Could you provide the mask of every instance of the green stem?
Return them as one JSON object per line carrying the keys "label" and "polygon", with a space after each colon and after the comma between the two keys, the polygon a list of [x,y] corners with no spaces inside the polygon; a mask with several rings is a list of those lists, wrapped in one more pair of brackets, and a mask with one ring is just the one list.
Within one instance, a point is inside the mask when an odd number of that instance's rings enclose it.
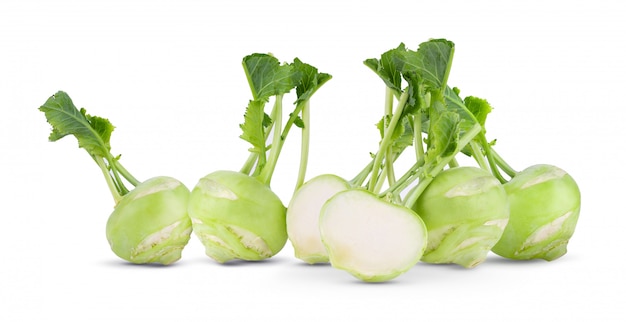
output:
{"label": "green stem", "polygon": [[394,90],[389,87],[386,87],[385,96],[384,115],[390,115],[393,111],[394,94]]}
{"label": "green stem", "polygon": [[119,189],[116,183],[111,175],[109,170],[103,159],[99,157],[94,157],[92,154],[92,157],[98,165],[102,172],[112,195],[116,205],[118,204],[123,197],[123,194],[120,193],[118,189]]}
{"label": "green stem", "polygon": [[125,186],[117,170],[114,165],[114,159],[115,158],[111,157],[107,160],[109,165],[108,168],[109,172],[112,173],[114,182],[118,188],[119,193],[123,196],[124,195],[128,193],[129,191]]}
{"label": "green stem", "polygon": [[[383,118],[384,122],[384,127],[385,129],[389,127],[389,124],[387,124],[387,115],[391,115],[393,113],[394,91],[390,87],[386,87],[386,92],[384,113],[385,117]],[[395,181],[395,176],[393,164],[394,163],[389,161],[393,159],[393,153],[391,149],[387,148],[385,157],[386,161],[384,166],[389,185],[393,185]],[[376,187],[374,193],[378,192],[381,189],[383,180],[379,180],[380,184]]]}
{"label": "green stem", "polygon": [[141,183],[141,182],[131,175],[125,167],[117,160],[115,160],[113,164],[115,169],[130,183],[135,187]]}
{"label": "green stem", "polygon": [[494,158],[494,160],[499,167],[501,169],[509,176],[512,178],[516,176],[518,172],[511,167],[493,148],[491,148],[491,152]]}
{"label": "green stem", "polygon": [[505,183],[506,179],[502,176],[498,168],[491,150],[491,147],[487,141],[485,136],[483,132],[479,137],[479,139],[481,143],[484,148],[485,154],[487,158],[488,163],[492,173],[501,183]]}
{"label": "green stem", "polygon": [[353,179],[349,181],[350,185],[354,187],[361,187],[368,176],[371,173],[374,162],[374,160],[371,160]]}
{"label": "green stem", "polygon": [[291,128],[300,114],[305,104],[309,101],[300,101],[296,106],[296,107],[292,113],[291,113],[289,118],[284,127],[282,135],[283,141],[285,137],[286,138]]}
{"label": "green stem", "polygon": [[310,105],[308,99],[304,104],[302,108],[302,119],[304,126],[302,130],[301,145],[301,150],[299,171],[297,180],[296,185],[296,190],[301,187],[305,179],[309,153],[310,133]]}
{"label": "green stem", "polygon": [[[385,167],[386,171],[385,172],[388,182],[389,186],[393,185],[396,181],[396,178],[392,160],[394,160],[394,156],[393,153],[389,147],[387,153],[385,157]],[[375,193],[381,189],[379,187],[375,192]]]}
{"label": "green stem", "polygon": [[459,167],[459,164],[457,160],[455,159],[457,158],[453,158],[448,164],[450,168],[454,168]]}
{"label": "green stem", "polygon": [[258,154],[253,152],[252,154],[251,152],[248,158],[242,167],[240,171],[240,172],[245,174],[249,176],[258,158]]}
{"label": "green stem", "polygon": [[488,165],[485,161],[485,157],[481,150],[480,146],[479,145],[476,141],[472,140],[469,145],[471,152],[479,166],[481,168],[488,171],[490,170]]}
{"label": "green stem", "polygon": [[[273,155],[269,158],[274,161],[268,161],[268,163],[263,169],[262,173],[259,174],[259,179],[263,182],[269,185],[272,176],[279,156],[285,141],[286,137],[288,136],[289,132],[302,110],[307,101],[301,101],[296,104],[296,108],[294,110],[291,114],[282,131],[282,133],[277,141],[272,144],[272,151]],[[276,96],[278,100],[279,96],[280,96],[280,101],[282,102],[282,95],[278,95]],[[281,114],[282,112],[282,104],[281,105]],[[277,137],[274,137],[275,142]]]}
{"label": "green stem", "polygon": [[260,181],[269,186],[282,146],[284,139],[282,132],[282,106],[283,94],[275,95],[275,102],[272,116],[273,124],[273,138],[269,156],[265,164],[264,155],[259,157],[259,165],[263,165],[259,177]]}
{"label": "green stem", "polygon": [[424,164],[424,159],[422,158],[417,161],[411,168],[407,170],[403,176],[398,179],[394,185],[390,187],[378,196],[382,196],[386,195],[391,194],[397,194],[405,189],[419,177],[423,171],[422,167]]}
{"label": "green stem", "polygon": [[413,118],[414,138],[414,143],[416,155],[416,160],[419,160],[423,158],[425,153],[423,148],[422,129],[422,113],[419,109],[417,113]]}
{"label": "green stem", "polygon": [[377,153],[374,162],[372,169],[372,173],[371,178],[369,184],[368,190],[373,191],[375,189],[378,177],[378,171],[382,163],[383,158],[390,143],[395,129],[403,113],[402,113],[405,105],[408,98],[408,91],[404,91],[400,98],[397,106],[392,117],[388,127],[386,128]]}
{"label": "green stem", "polygon": [[385,171],[384,171],[379,174],[379,179],[378,177],[376,185],[373,190],[369,190],[375,194],[378,194],[382,188],[383,185],[387,176],[387,172]]}

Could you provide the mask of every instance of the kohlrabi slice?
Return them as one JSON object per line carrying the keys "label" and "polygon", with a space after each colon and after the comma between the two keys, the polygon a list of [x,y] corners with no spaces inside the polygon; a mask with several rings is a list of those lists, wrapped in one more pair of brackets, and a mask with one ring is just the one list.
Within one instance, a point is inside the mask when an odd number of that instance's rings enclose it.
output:
{"label": "kohlrabi slice", "polygon": [[459,167],[446,170],[438,174],[421,195],[413,208],[424,221],[428,230],[428,244],[421,261],[432,263],[453,263],[466,267],[473,267],[483,262],[491,249],[501,237],[509,218],[509,208],[506,192],[498,180],[486,170],[472,167]]}
{"label": "kohlrabi slice", "polygon": [[205,246],[206,254],[220,263],[235,259],[253,261],[262,260],[273,256],[281,250],[287,241],[286,225],[285,220],[286,210],[280,199],[273,193],[271,189],[256,178],[238,172],[228,171],[216,171],[202,178],[192,190],[188,206],[189,215],[193,224],[194,232]]}
{"label": "kohlrabi slice", "polygon": [[427,238],[426,228],[422,220],[410,209],[389,203],[379,198],[369,191],[352,189],[337,193],[323,206],[320,218],[320,231],[322,240],[327,250],[330,262],[332,266],[346,271],[361,280],[368,282],[380,282],[392,279],[409,270],[418,262],[426,246]]}
{"label": "kohlrabi slice", "polygon": [[181,252],[189,240],[192,229],[191,221],[187,214],[187,203],[189,196],[189,190],[178,180],[168,177],[155,177],[142,183],[123,197],[117,205],[108,220],[106,230],[107,239],[114,253],[125,260],[135,263],[148,263],[155,262],[165,264],[170,264],[181,258]]}
{"label": "kohlrabi slice", "polygon": [[[52,126],[52,132],[49,137],[49,141],[56,141],[68,135],[75,136],[81,148],[85,149],[100,168],[104,176],[115,201],[115,208],[107,223],[106,235],[113,252],[122,259],[136,264],[153,263],[170,264],[180,259],[182,250],[189,240],[191,232],[191,222],[187,214],[187,202],[190,192],[180,181],[167,177],[156,177],[143,182],[138,181],[121,165],[119,156],[113,156],[110,151],[110,137],[114,127],[107,119],[87,114],[84,108],[78,110],[65,92],[58,92],[47,100],[40,110],[45,113],[47,120]],[[135,188],[130,190],[126,188],[125,182],[132,184]]]}
{"label": "kohlrabi slice", "polygon": [[574,232],[579,215],[581,203],[581,197],[579,189],[573,178],[563,170],[551,165],[542,164],[530,167],[520,172],[504,185],[510,201],[510,219],[501,239],[493,248],[493,252],[506,258],[522,260],[535,259],[554,260],[564,255],[567,251],[567,245]]}
{"label": "kohlrabi slice", "polygon": [[337,176],[329,174],[325,174],[313,178],[302,185],[294,194],[287,209],[287,231],[289,239],[294,249],[295,257],[311,264],[328,262],[328,255],[320,237],[319,222],[321,208],[329,199],[337,193],[346,190],[350,188],[349,182]]}

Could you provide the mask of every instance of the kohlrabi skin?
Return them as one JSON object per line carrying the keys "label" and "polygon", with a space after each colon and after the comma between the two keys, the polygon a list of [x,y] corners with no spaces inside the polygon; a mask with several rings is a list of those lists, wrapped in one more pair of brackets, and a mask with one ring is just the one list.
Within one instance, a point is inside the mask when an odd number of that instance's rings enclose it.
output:
{"label": "kohlrabi skin", "polygon": [[509,206],[506,191],[497,179],[488,171],[473,167],[458,167],[445,170],[438,174],[418,199],[413,208],[424,221],[428,230],[428,245],[421,260],[430,263],[453,263],[468,268],[476,266],[484,261],[488,253],[500,238],[509,219]]}
{"label": "kohlrabi skin", "polygon": [[262,260],[273,256],[281,250],[287,241],[286,222],[286,209],[280,200],[270,188],[256,178],[235,171],[218,171],[201,178],[191,193],[188,206],[194,232],[205,246],[206,254],[218,262],[222,263],[235,259],[254,261]]}
{"label": "kohlrabi skin", "polygon": [[182,250],[189,241],[192,229],[191,221],[187,214],[187,203],[189,196],[189,190],[178,180],[168,177],[156,177],[141,183],[122,198],[109,218],[106,229],[106,235],[112,250],[119,257],[133,263],[160,263],[165,265],[170,264],[180,259]]}
{"label": "kohlrabi skin", "polygon": [[574,232],[579,215],[581,203],[581,197],[579,189],[573,178],[563,170],[551,165],[543,164],[532,166],[517,174],[504,186],[509,197],[510,205],[510,219],[501,239],[492,249],[494,253],[507,258],[519,260],[542,259],[549,261],[559,258],[567,252],[567,245]]}
{"label": "kohlrabi skin", "polygon": [[286,221],[288,237],[294,249],[295,257],[300,259],[310,264],[321,263],[329,262],[328,255],[320,237],[319,224],[320,212],[324,204],[337,193],[349,189],[351,185],[345,180],[335,175],[325,174],[313,178],[302,185],[294,194],[287,209]]}
{"label": "kohlrabi skin", "polygon": [[367,190],[351,189],[336,194],[322,208],[319,225],[322,240],[327,250],[330,262],[333,267],[344,270],[361,280],[368,282],[381,282],[393,279],[413,267],[419,260],[426,246],[427,238],[426,226],[417,214],[408,208],[386,202]]}

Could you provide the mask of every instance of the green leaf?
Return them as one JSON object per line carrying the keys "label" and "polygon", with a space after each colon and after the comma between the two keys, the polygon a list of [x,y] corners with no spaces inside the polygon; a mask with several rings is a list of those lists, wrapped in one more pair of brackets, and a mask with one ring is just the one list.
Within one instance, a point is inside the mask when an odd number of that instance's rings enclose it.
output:
{"label": "green leaf", "polygon": [[292,66],[288,64],[280,64],[276,58],[267,54],[252,54],[245,57],[242,62],[253,96],[254,100],[258,100],[267,101],[272,96],[287,93],[294,88],[299,79],[299,73],[295,73]]}
{"label": "green leaf", "polygon": [[264,111],[264,107],[265,103],[262,101],[251,100],[246,109],[244,116],[244,123],[239,125],[243,132],[239,137],[252,144],[251,152],[255,152],[261,154],[265,154],[265,132],[264,128],[265,124],[271,124],[271,121],[268,121],[269,117]]}
{"label": "green leaf", "polygon": [[450,111],[445,111],[440,114],[436,120],[431,120],[431,128],[429,132],[429,146],[426,155],[426,161],[443,158],[455,154],[457,151],[460,134],[460,118],[458,114]]}
{"label": "green leaf", "polygon": [[403,61],[396,58],[396,56],[400,53],[406,52],[405,44],[401,43],[397,48],[388,51],[382,54],[380,59],[372,58],[364,60],[364,64],[377,74],[385,83],[387,87],[391,88],[398,93],[402,93],[402,75],[401,73],[402,67],[397,64]]}
{"label": "green leaf", "polygon": [[379,131],[379,133],[381,137],[381,139],[384,137],[385,127],[386,129],[385,124],[389,123],[390,119],[391,119],[391,115],[384,115],[378,123],[376,123],[376,127]]}
{"label": "green leaf", "polygon": [[[296,116],[294,120],[294,125],[299,128],[304,129],[305,127],[304,121],[303,120],[300,116]],[[290,113],[290,117],[293,116],[293,113]]]}
{"label": "green leaf", "polygon": [[66,92],[59,91],[48,99],[38,110],[44,112],[47,120],[52,127],[52,131],[49,137],[49,141],[56,141],[68,135],[74,135],[78,141],[80,148],[84,148],[90,155],[109,159],[111,157],[110,150],[110,139],[114,126],[107,119],[87,114],[84,108],[78,110]]}
{"label": "green leaf", "polygon": [[295,58],[292,64],[294,71],[299,74],[298,81],[296,88],[297,99],[296,103],[303,102],[309,100],[311,97],[321,86],[332,78],[330,74],[318,72],[318,69],[311,65],[304,63],[299,59]]}
{"label": "green leaf", "polygon": [[414,71],[408,71],[402,74],[408,85],[407,89],[409,92],[409,97],[407,101],[406,106],[403,111],[404,114],[416,114],[419,110],[427,108],[425,101],[425,94],[426,96],[423,80],[419,74]]}
{"label": "green leaf", "polygon": [[469,96],[464,99],[465,106],[474,116],[484,129],[485,125],[487,116],[492,110],[491,105],[484,99],[473,96]]}
{"label": "green leaf", "polygon": [[444,39],[435,39],[420,44],[417,51],[408,50],[398,51],[393,57],[397,66],[401,67],[401,72],[405,74],[412,72],[419,74],[423,79],[424,83],[431,89],[436,90],[442,90],[446,85],[448,75],[454,50],[454,43]]}
{"label": "green leaf", "polygon": [[273,122],[273,121],[270,116],[266,113],[264,113],[263,118],[263,120],[262,125],[264,129],[265,129],[271,126]]}
{"label": "green leaf", "polygon": [[[390,148],[393,153],[398,153],[402,152],[405,148],[413,144],[413,129],[412,124],[408,116],[403,116],[400,120],[398,126],[396,126],[392,134]],[[387,115],[380,120],[376,125],[378,129],[382,139],[384,136],[385,124],[390,122],[391,116]]]}
{"label": "green leaf", "polygon": [[401,119],[401,122],[400,126],[397,126],[394,132],[394,139],[392,145],[391,143],[391,148],[393,153],[401,153],[407,146],[412,146],[414,141],[413,138],[414,137],[413,128],[412,124],[408,116],[406,116]]}
{"label": "green leaf", "polygon": [[445,102],[447,109],[456,113],[460,115],[461,121],[461,128],[462,132],[469,131],[478,121],[475,116],[468,108],[458,94],[459,92],[457,88],[452,89],[449,87],[447,87],[444,94]]}

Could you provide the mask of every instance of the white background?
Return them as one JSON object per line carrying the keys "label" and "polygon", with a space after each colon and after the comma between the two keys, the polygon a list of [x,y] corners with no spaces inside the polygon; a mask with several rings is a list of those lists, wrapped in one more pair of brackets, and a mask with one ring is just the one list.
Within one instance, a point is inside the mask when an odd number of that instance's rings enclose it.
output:
{"label": "white background", "polygon": [[[461,1],[24,1],[0,2],[0,175],[2,179],[0,235],[0,320],[127,321],[309,321],[332,320],[511,321],[626,320],[624,268],[624,162],[625,82],[624,7],[619,1],[517,2]],[[484,96],[495,108],[487,123],[489,139],[498,138],[498,151],[518,170],[537,163],[550,163],[565,169],[578,181],[582,194],[582,212],[567,254],[556,261],[512,262],[493,256],[474,269],[420,263],[390,283],[366,284],[327,265],[309,266],[296,259],[289,244],[275,257],[264,262],[219,265],[204,255],[202,246],[194,235],[179,262],[168,267],[130,265],[115,257],[104,238],[104,227],[114,203],[98,168],[71,136],[53,144],[46,141],[50,128],[38,107],[57,90],[67,91],[76,104],[92,114],[107,117],[116,127],[112,140],[112,153],[121,153],[124,165],[140,179],[169,174],[192,188],[200,177],[219,169],[239,170],[247,156],[248,144],[237,137],[250,92],[240,64],[243,56],[255,52],[270,52],[285,62],[297,57],[334,76],[312,99],[312,137],[308,178],[325,172],[351,178],[368,162],[368,153],[375,151],[378,138],[374,125],[381,116],[385,85],[361,62],[405,42],[410,49],[430,38],[447,38],[457,45],[449,84],[460,87],[463,95]],[[292,131],[271,185],[287,204],[296,179],[299,133]]]}

